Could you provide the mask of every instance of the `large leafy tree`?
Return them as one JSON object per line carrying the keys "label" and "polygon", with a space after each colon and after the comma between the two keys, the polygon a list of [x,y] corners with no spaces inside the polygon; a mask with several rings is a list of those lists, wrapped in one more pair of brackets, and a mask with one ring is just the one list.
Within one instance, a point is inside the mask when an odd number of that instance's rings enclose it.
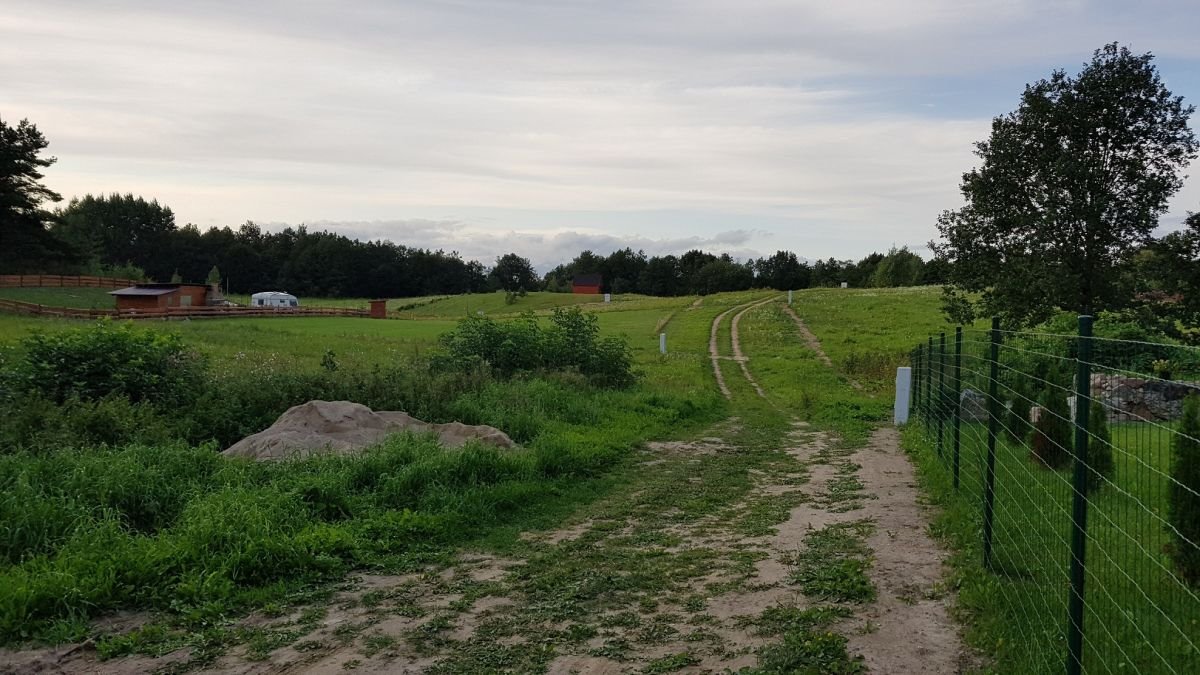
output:
{"label": "large leafy tree", "polygon": [[[1062,70],[1026,87],[1017,110],[993,120],[990,138],[975,145],[982,165],[964,175],[961,188],[967,204],[959,210],[942,213],[937,225],[943,241],[932,245],[938,257],[951,265],[946,307],[952,319],[968,321],[975,313],[1000,314],[1010,326],[1038,322],[1058,308],[1090,313],[1110,306],[1119,299],[1118,266],[1149,239],[1171,196],[1182,186],[1182,171],[1197,152],[1197,141],[1187,122],[1194,109],[1164,87],[1150,54],[1134,54],[1114,43],[1097,50],[1080,73],[1072,77]],[[967,300],[972,292],[981,294],[978,303]]]}
{"label": "large leafy tree", "polygon": [[539,283],[537,275],[529,260],[514,253],[509,253],[497,258],[496,264],[490,272],[490,277],[499,289],[503,290],[512,295],[523,295],[528,291],[536,290]]}
{"label": "large leafy tree", "polygon": [[61,196],[43,185],[43,170],[55,163],[56,158],[40,156],[49,143],[39,130],[27,120],[21,120],[15,127],[0,120],[0,270],[12,273],[49,271],[61,265],[76,262],[76,257],[72,249],[47,230],[50,215],[42,208],[43,202],[60,202]]}

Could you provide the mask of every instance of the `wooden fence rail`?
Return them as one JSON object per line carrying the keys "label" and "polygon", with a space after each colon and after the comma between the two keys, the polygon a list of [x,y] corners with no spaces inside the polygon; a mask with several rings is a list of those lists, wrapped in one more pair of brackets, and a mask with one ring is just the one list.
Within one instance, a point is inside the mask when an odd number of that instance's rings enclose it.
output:
{"label": "wooden fence rail", "polygon": [[0,275],[0,288],[33,287],[82,287],[105,288],[124,288],[140,282],[132,279],[82,275],[60,275],[38,274],[36,275]]}
{"label": "wooden fence rail", "polygon": [[0,310],[24,314],[63,318],[92,319],[107,317],[122,319],[164,319],[233,318],[270,318],[296,316],[322,316],[369,317],[368,310],[347,308],[286,308],[218,306],[174,307],[152,310],[81,309],[50,306],[13,300],[0,299]]}

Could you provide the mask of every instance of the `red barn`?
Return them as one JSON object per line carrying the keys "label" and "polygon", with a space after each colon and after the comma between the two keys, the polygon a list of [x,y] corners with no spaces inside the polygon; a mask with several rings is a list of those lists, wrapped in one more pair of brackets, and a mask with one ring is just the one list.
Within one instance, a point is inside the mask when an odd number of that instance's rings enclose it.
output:
{"label": "red barn", "polygon": [[202,284],[162,283],[144,283],[110,292],[115,297],[117,309],[122,311],[129,310],[156,311],[176,307],[201,307],[206,306],[210,287]]}
{"label": "red barn", "polygon": [[575,294],[601,294],[602,278],[601,274],[581,274],[574,277],[572,283],[572,292]]}

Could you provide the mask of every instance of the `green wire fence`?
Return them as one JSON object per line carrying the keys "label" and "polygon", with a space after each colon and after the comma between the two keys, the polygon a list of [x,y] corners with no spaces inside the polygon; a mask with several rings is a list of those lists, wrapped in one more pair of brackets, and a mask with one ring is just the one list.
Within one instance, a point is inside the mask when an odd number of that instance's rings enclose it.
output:
{"label": "green wire fence", "polygon": [[954,491],[951,507],[968,514],[979,535],[978,563],[988,576],[987,590],[997,598],[1002,614],[979,619],[1001,623],[1012,638],[994,667],[1004,672],[1133,673],[1200,673],[1200,395],[1200,350],[1186,346],[1092,337],[1092,317],[1081,317],[1075,335],[1001,330],[996,320],[990,330],[963,329],[929,338],[912,352],[912,419]]}

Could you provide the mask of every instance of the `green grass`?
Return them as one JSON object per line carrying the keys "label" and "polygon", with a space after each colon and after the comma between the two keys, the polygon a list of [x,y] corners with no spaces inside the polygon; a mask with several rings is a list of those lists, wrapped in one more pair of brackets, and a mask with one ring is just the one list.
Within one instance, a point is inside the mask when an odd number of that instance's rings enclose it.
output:
{"label": "green grass", "polygon": [[0,288],[0,299],[13,300],[51,306],[84,309],[115,309],[115,298],[109,294],[112,289],[108,288],[66,287],[48,287],[46,288]]}
{"label": "green grass", "polygon": [[[1070,472],[1044,469],[1031,462],[1027,445],[1005,438],[997,445],[993,573],[982,568],[981,511],[986,432],[982,424],[965,425],[962,433],[960,489],[954,490],[948,470],[953,445],[947,440],[942,459],[937,456],[934,443],[915,427],[905,432],[905,444],[918,463],[922,484],[943,508],[934,530],[957,549],[954,561],[961,613],[970,621],[969,639],[1015,672],[1060,672],[1065,662],[1071,510]],[[1122,668],[1137,672],[1193,672],[1200,668],[1200,657],[1181,636],[1200,634],[1200,604],[1172,573],[1166,549],[1169,540],[1164,529],[1169,448],[1164,429],[1143,424],[1113,425],[1116,467],[1112,485],[1104,485],[1090,502],[1087,560],[1084,671]]]}
{"label": "green grass", "polygon": [[872,391],[885,392],[894,380],[896,366],[907,365],[909,352],[919,341],[944,330],[953,336],[953,328],[941,314],[941,287],[915,287],[892,289],[808,289],[794,293],[793,308],[820,340],[823,348],[839,371],[848,377],[860,382]]}

